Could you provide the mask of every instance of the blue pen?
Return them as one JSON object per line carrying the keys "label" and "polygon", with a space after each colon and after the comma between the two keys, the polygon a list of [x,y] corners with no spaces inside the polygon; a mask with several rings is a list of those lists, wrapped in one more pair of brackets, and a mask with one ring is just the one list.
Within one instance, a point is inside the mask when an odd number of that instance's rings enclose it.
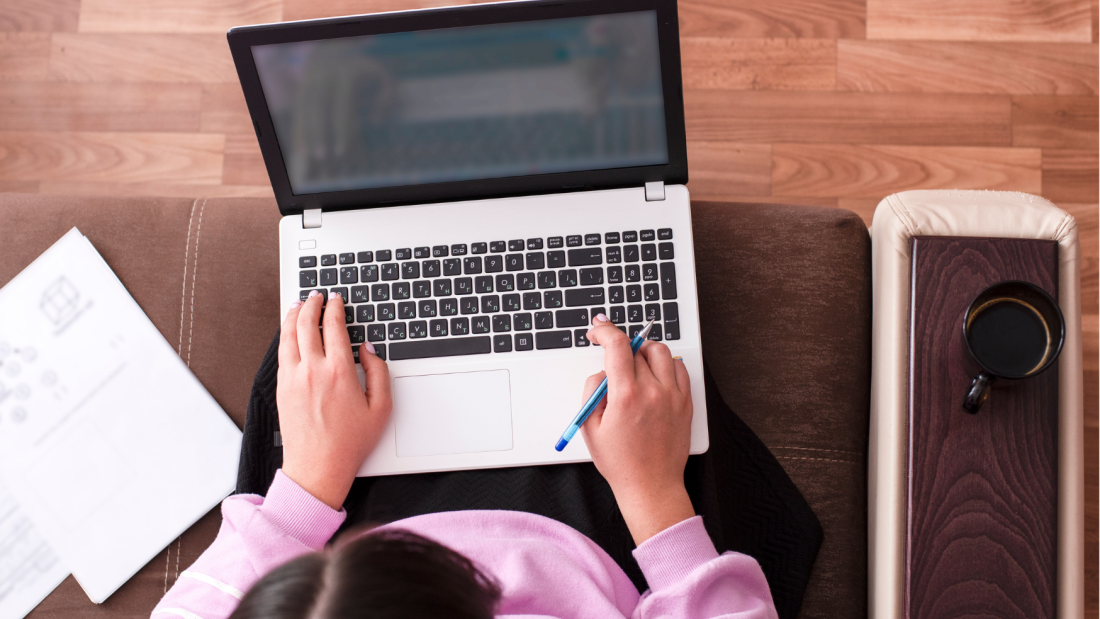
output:
{"label": "blue pen", "polygon": [[[563,434],[555,446],[556,451],[562,451],[592,412],[606,396],[608,383],[606,376],[584,405]],[[651,319],[640,332],[631,340],[631,350],[634,355],[645,341],[655,321]]]}

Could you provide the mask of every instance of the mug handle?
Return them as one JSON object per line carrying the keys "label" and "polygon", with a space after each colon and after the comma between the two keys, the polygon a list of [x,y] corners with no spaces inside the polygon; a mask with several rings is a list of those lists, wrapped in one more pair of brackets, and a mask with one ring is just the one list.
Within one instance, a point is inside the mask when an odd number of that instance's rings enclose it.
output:
{"label": "mug handle", "polygon": [[972,381],[971,386],[963,402],[963,408],[967,413],[976,414],[987,399],[993,383],[996,379],[985,372],[981,372]]}

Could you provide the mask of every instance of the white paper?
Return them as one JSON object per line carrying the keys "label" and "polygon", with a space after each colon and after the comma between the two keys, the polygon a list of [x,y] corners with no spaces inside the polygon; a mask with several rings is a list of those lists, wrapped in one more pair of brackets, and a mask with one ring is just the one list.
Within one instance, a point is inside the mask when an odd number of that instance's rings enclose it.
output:
{"label": "white paper", "polygon": [[69,573],[48,543],[43,539],[0,479],[0,619],[20,619],[26,615],[67,577]]}
{"label": "white paper", "polygon": [[94,603],[102,602],[173,540],[233,490],[242,435],[141,310],[89,242],[74,228],[0,291],[0,471],[24,511]]}

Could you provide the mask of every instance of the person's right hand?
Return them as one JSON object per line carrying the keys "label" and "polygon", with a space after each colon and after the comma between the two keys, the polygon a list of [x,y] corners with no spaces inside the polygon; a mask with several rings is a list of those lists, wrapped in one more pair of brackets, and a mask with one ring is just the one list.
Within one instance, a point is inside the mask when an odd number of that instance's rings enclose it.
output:
{"label": "person's right hand", "polygon": [[636,355],[631,355],[630,338],[600,315],[586,337],[604,349],[605,371],[590,376],[585,385],[585,402],[606,375],[608,379],[608,396],[588,418],[581,430],[596,467],[609,483],[636,544],[640,544],[665,529],[695,515],[684,485],[683,476],[690,448],[692,409],[689,377],[682,361],[673,359],[666,345],[656,342],[645,342]]}

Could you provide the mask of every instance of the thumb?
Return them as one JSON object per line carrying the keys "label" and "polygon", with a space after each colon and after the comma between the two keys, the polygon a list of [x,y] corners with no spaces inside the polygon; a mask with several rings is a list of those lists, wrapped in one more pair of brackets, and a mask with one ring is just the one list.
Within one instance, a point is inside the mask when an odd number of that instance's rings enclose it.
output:
{"label": "thumb", "polygon": [[[590,376],[586,380],[583,390],[583,396],[581,400],[582,407],[592,395],[606,377],[606,372],[601,371]],[[595,408],[581,427],[583,433],[586,428],[598,428],[602,420],[602,416],[607,404],[606,396]]]}
{"label": "thumb", "polygon": [[360,344],[360,363],[366,376],[366,389],[365,394],[368,405],[372,410],[383,408],[387,411],[392,408],[392,397],[390,376],[387,363],[377,356],[373,350],[373,345],[369,343]]}

